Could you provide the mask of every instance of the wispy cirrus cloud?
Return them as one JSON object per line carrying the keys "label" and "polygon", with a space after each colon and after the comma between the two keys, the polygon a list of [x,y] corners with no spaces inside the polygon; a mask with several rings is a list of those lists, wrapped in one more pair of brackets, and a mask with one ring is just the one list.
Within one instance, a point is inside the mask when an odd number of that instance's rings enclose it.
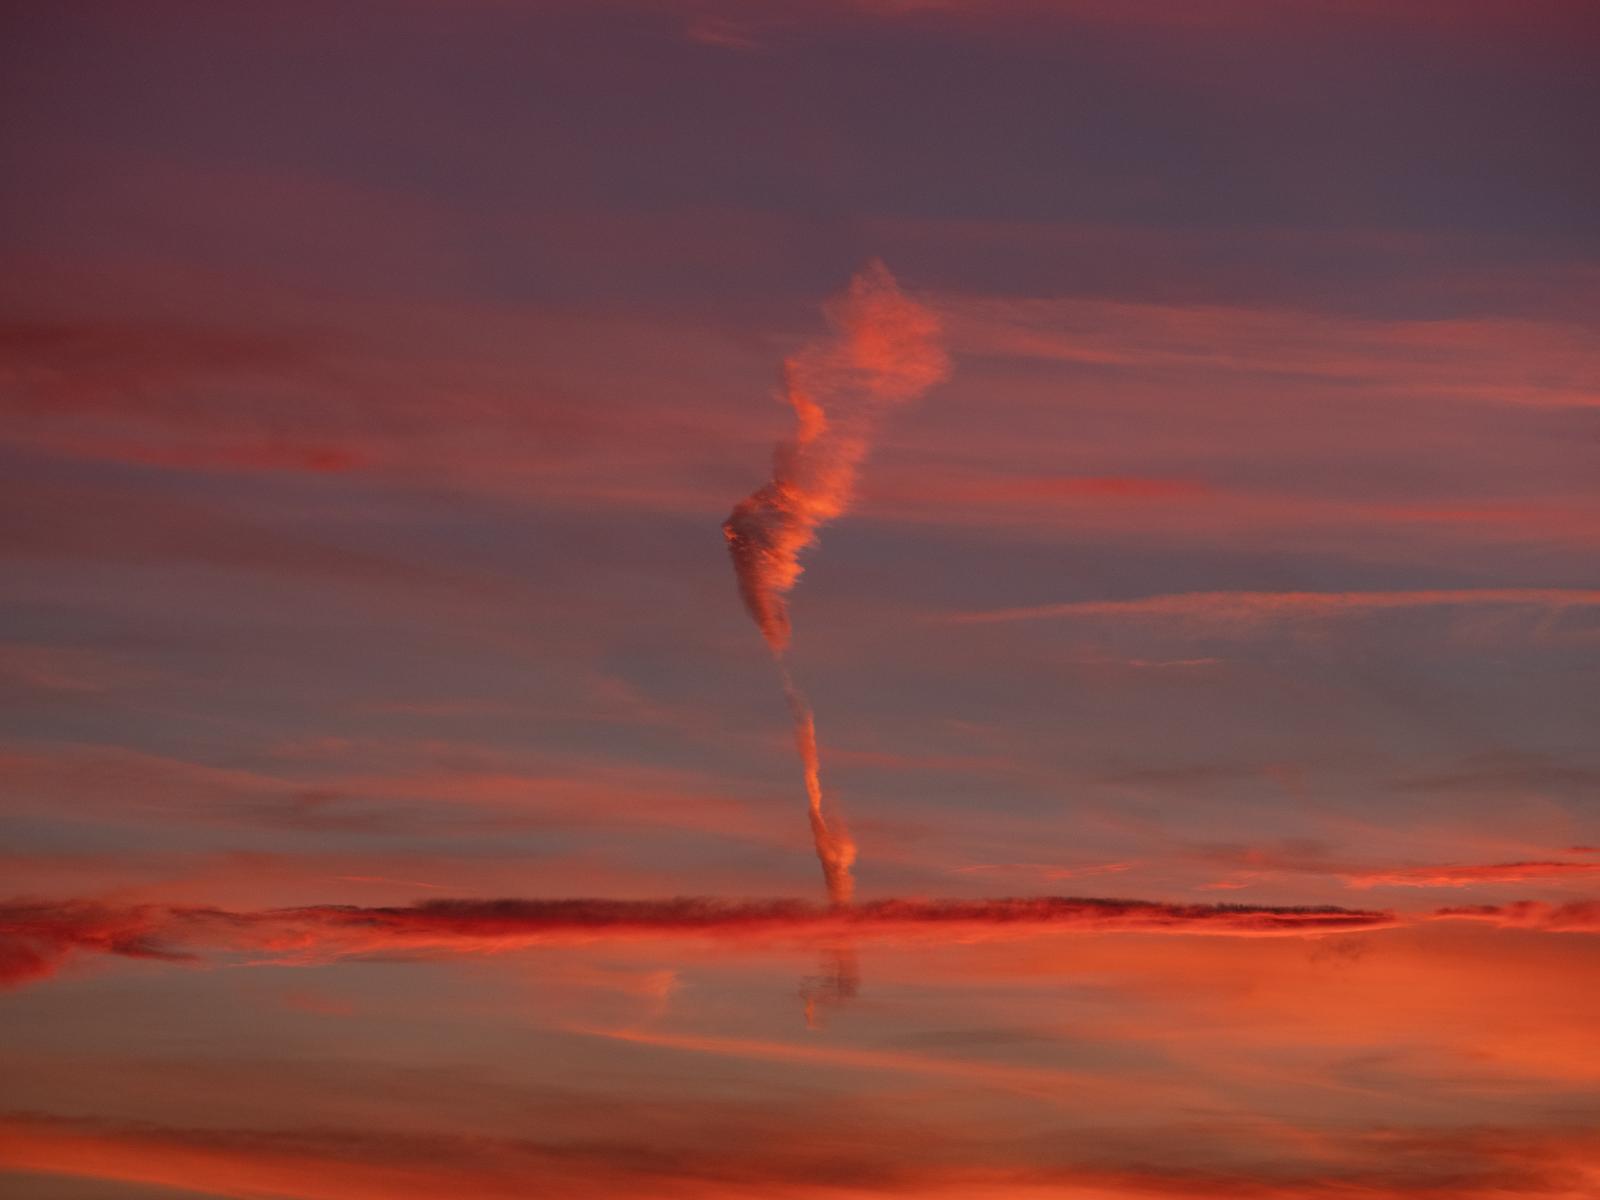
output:
{"label": "wispy cirrus cloud", "polygon": [[1220,624],[1258,624],[1301,618],[1330,618],[1418,608],[1491,606],[1553,610],[1600,607],[1600,590],[1547,588],[1489,588],[1391,591],[1319,592],[1297,591],[1238,591],[1177,593],[1120,600],[1087,600],[1045,605],[944,614],[932,619],[952,624],[981,624],[1081,617],[1180,619]]}
{"label": "wispy cirrus cloud", "polygon": [[1042,300],[951,296],[939,304],[956,350],[1110,368],[1249,374],[1359,383],[1393,393],[1515,405],[1590,407],[1600,403],[1600,357],[1594,350],[1593,329],[1583,324],[1501,319],[1379,320],[1293,310],[1127,303],[1088,298]]}
{"label": "wispy cirrus cloud", "polygon": [[1522,901],[1497,905],[1479,905],[1448,907],[1435,910],[1436,919],[1464,920],[1488,923],[1502,928],[1527,929],[1555,932],[1600,932],[1600,900],[1580,900],[1564,903],[1555,903],[1540,901]]}
{"label": "wispy cirrus cloud", "polygon": [[216,766],[117,746],[70,744],[0,745],[0,763],[18,788],[5,807],[14,812],[50,812],[64,806],[103,818],[218,827],[294,830],[325,834],[507,829],[609,827],[621,824],[673,827],[772,842],[778,822],[767,820],[713,776],[689,771],[552,756],[508,755],[480,745],[386,745],[387,769],[368,761],[294,761],[291,756],[256,767]]}
{"label": "wispy cirrus cloud", "polygon": [[1135,1097],[1147,1103],[1160,1092],[1193,1103],[1203,1103],[1204,1089],[1179,1085],[1153,1086],[1148,1082],[1119,1080],[1100,1071],[1075,1071],[1051,1067],[994,1063],[927,1054],[908,1050],[826,1045],[690,1033],[674,1033],[637,1029],[604,1029],[577,1027],[572,1032],[628,1043],[707,1055],[868,1072],[940,1078],[1001,1089],[1035,1097],[1048,1096],[1078,1105],[1085,1090],[1091,1089],[1102,1099]]}
{"label": "wispy cirrus cloud", "polygon": [[1438,864],[1341,873],[1345,882],[1354,888],[1397,887],[1462,887],[1483,884],[1519,883],[1536,880],[1556,882],[1589,879],[1600,875],[1600,863],[1553,860],[1473,864]]}
{"label": "wispy cirrus cloud", "polygon": [[1216,846],[1199,849],[1194,855],[1202,861],[1234,867],[1234,872],[1225,879],[1205,885],[1210,888],[1236,888],[1290,875],[1322,875],[1340,880],[1347,887],[1363,890],[1383,888],[1445,888],[1488,887],[1536,881],[1549,884],[1580,883],[1600,876],[1600,862],[1552,858],[1534,858],[1481,862],[1390,863],[1386,864],[1363,863],[1331,852],[1317,843],[1301,846]]}

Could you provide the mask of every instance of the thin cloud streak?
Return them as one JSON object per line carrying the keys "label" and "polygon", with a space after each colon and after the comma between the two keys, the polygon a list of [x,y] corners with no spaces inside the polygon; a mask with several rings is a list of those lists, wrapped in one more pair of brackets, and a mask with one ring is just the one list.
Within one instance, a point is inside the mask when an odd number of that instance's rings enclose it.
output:
{"label": "thin cloud streak", "polygon": [[409,906],[372,907],[328,905],[240,912],[214,908],[146,905],[122,908],[89,902],[35,903],[19,901],[0,907],[0,985],[25,983],[51,976],[76,951],[176,961],[198,961],[201,953],[265,955],[268,962],[309,964],[393,951],[488,954],[536,946],[668,938],[711,939],[755,945],[839,944],[854,939],[968,940],[1076,933],[1200,934],[1233,937],[1301,936],[1392,927],[1399,920],[1392,912],[1323,906],[1289,907],[1166,903],[1098,898],[1034,897],[979,900],[884,899],[856,905],[819,905],[801,900],[733,901],[703,898],[634,901],[593,899],[426,900]]}
{"label": "thin cloud streak", "polygon": [[963,1059],[899,1050],[686,1033],[673,1033],[635,1029],[607,1029],[575,1027],[572,1032],[633,1044],[718,1056],[885,1074],[918,1075],[950,1079],[1074,1105],[1106,1101],[1114,1096],[1150,1103],[1158,1090],[1170,1091],[1185,1104],[1200,1105],[1211,1099],[1203,1089],[1171,1085],[1162,1090],[1146,1080],[1119,1080],[1109,1073]]}
{"label": "thin cloud streak", "polygon": [[526,1200],[531,1179],[573,1200],[613,1200],[618,1196],[743,1200],[756,1195],[790,1200],[877,1195],[998,1200],[1204,1200],[1223,1195],[1265,1200],[1405,1200],[1500,1200],[1506,1196],[1576,1200],[1595,1177],[1595,1135],[1584,1127],[1484,1128],[1463,1131],[1399,1127],[1326,1136],[1314,1128],[1283,1127],[1283,1132],[1318,1150],[1314,1161],[1283,1163],[1258,1158],[1176,1168],[1118,1159],[1103,1148],[1004,1164],[982,1154],[970,1130],[937,1126],[952,1152],[931,1163],[925,1155],[927,1132],[884,1118],[862,1129],[813,1116],[805,1127],[820,1127],[832,1154],[792,1136],[794,1113],[779,1109],[732,1115],[708,1106],[705,1124],[735,1132],[720,1142],[665,1153],[644,1135],[633,1141],[614,1135],[597,1142],[401,1134],[337,1129],[244,1130],[64,1119],[23,1113],[0,1114],[0,1163],[12,1169],[240,1196],[268,1196],[291,1200]]}
{"label": "thin cloud streak", "polygon": [[1600,875],[1600,863],[1591,863],[1550,860],[1480,864],[1442,864],[1348,873],[1341,876],[1350,887],[1365,889],[1376,887],[1458,887],[1543,880],[1581,879]]}
{"label": "thin cloud streak", "polygon": [[1205,885],[1210,888],[1241,887],[1265,877],[1288,875],[1316,875],[1337,878],[1349,888],[1365,890],[1377,888],[1459,888],[1539,881],[1554,883],[1586,880],[1600,875],[1600,863],[1550,858],[1492,862],[1411,863],[1378,865],[1357,863],[1317,853],[1270,847],[1214,847],[1201,850],[1196,857],[1205,862],[1232,864],[1236,869],[1232,877]]}
{"label": "thin cloud streak", "polygon": [[1477,921],[1508,929],[1526,929],[1553,932],[1586,933],[1600,933],[1600,900],[1582,900],[1558,904],[1536,901],[1522,901],[1498,905],[1481,905],[1441,908],[1434,913],[1435,919]]}
{"label": "thin cloud streak", "polygon": [[1587,324],[1504,319],[1422,320],[1370,320],[1332,314],[1249,308],[1128,303],[1083,297],[1039,300],[949,295],[938,306],[958,350],[1100,368],[1240,376],[1352,382],[1409,397],[1553,409],[1582,409],[1600,404],[1600,357],[1595,354],[1593,331]]}
{"label": "thin cloud streak", "polygon": [[1392,591],[1308,592],[1224,591],[1165,594],[1125,600],[1094,600],[1025,607],[940,614],[931,620],[953,624],[983,624],[1079,617],[1128,617],[1173,618],[1223,622],[1260,622],[1301,617],[1336,617],[1427,607],[1503,606],[1561,609],[1600,607],[1600,589],[1501,588]]}

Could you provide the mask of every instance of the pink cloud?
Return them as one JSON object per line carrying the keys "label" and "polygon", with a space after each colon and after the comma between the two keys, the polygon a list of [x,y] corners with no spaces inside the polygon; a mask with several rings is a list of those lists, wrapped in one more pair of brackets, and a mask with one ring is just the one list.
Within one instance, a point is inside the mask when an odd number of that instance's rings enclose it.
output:
{"label": "pink cloud", "polygon": [[1600,404],[1600,356],[1594,349],[1594,331],[1586,324],[1500,319],[1384,321],[1282,309],[1144,304],[1081,298],[1038,300],[950,297],[939,306],[956,351],[1127,369],[1274,375],[1361,383],[1386,393],[1545,407],[1589,407]]}
{"label": "pink cloud", "polygon": [[187,961],[193,956],[165,946],[158,938],[165,913],[154,907],[115,907],[86,902],[48,903],[18,902],[0,905],[0,987],[17,985],[52,976],[73,953],[92,952],[132,958]]}
{"label": "pink cloud", "polygon": [[1017,608],[949,614],[937,618],[947,623],[974,624],[1080,617],[1174,618],[1215,623],[1251,625],[1297,618],[1328,618],[1416,608],[1439,607],[1505,606],[1553,610],[1600,607],[1600,590],[1539,588],[1499,588],[1345,592],[1202,592],[1161,595],[1125,600],[1092,600]]}

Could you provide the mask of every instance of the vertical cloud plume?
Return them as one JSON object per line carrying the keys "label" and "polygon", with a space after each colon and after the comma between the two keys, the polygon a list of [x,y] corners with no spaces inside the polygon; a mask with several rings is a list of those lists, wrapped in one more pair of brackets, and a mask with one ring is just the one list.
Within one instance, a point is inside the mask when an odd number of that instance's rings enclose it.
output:
{"label": "vertical cloud plume", "polygon": [[779,665],[784,690],[792,715],[796,745],[801,760],[808,803],[808,816],[816,851],[830,898],[837,903],[848,903],[853,893],[852,866],[856,857],[856,846],[837,811],[829,814],[820,779],[820,760],[816,737],[814,715],[808,702],[780,658]]}
{"label": "vertical cloud plume", "polygon": [[844,292],[824,306],[832,336],[810,344],[787,359],[783,367],[784,395],[795,411],[795,431],[775,448],[772,479],[737,505],[723,526],[743,600],[778,663],[804,771],[813,839],[831,900],[840,904],[850,901],[855,847],[838,815],[829,813],[822,788],[813,712],[784,663],[792,628],[786,599],[802,572],[799,554],[814,542],[821,525],[848,510],[856,478],[881,418],[892,408],[913,399],[948,375],[948,360],[939,342],[939,324],[933,313],[904,296],[884,264],[873,260],[858,272]]}

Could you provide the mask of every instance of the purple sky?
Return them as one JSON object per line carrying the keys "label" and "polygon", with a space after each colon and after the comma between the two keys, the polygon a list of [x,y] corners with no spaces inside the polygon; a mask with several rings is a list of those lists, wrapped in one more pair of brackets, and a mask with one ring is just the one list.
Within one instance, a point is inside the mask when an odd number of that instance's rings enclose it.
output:
{"label": "purple sky", "polygon": [[[226,3],[74,0],[0,15],[0,488],[7,493],[0,637],[0,899],[0,976],[0,1047],[22,1065],[0,1089],[0,1195],[75,1200],[205,1195],[323,1200],[502,1196],[1172,1198],[1216,1195],[1442,1197],[1512,1170],[1517,1196],[1578,1200],[1595,1174],[1592,970],[1600,835],[1595,667],[1600,666],[1600,188],[1593,4],[1334,0],[930,0]],[[824,784],[858,844],[857,897],[1133,896],[1163,905],[1334,905],[1396,916],[1367,932],[1271,938],[1111,932],[867,938],[852,997],[829,939],[645,935],[550,946],[524,929],[355,946],[322,930],[201,936],[170,913],[462,899],[822,897],[782,688],[736,590],[720,525],[793,430],[780,364],[849,344],[822,309],[873,258],[935,323],[950,375],[875,419],[852,504],[803,556],[788,663],[815,708]],[[921,1175],[902,1169],[923,1128],[940,1149]],[[806,1030],[794,994],[802,976],[827,1018]],[[1426,919],[1468,905],[1482,921]]]}

